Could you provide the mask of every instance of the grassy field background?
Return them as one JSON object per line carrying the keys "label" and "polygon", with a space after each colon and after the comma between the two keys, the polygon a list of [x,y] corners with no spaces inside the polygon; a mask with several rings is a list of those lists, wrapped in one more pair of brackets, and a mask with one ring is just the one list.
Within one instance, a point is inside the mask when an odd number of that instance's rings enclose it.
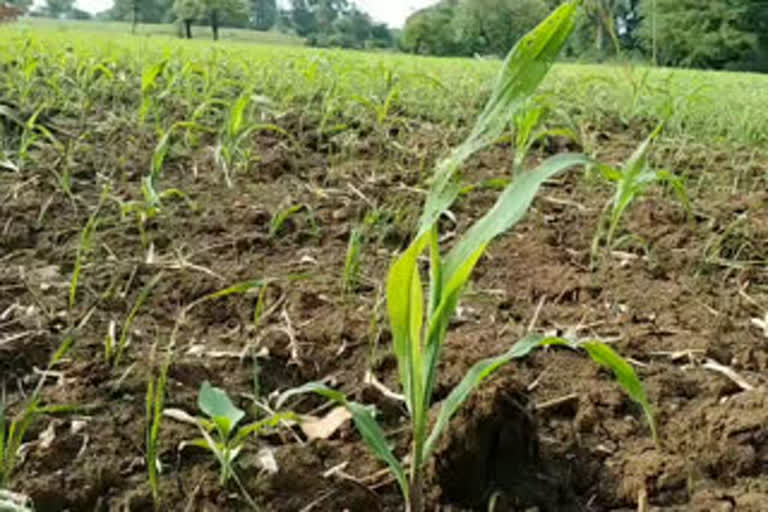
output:
{"label": "grassy field background", "polygon": [[[222,41],[216,44],[204,38],[186,41],[173,37],[173,25],[139,25],[140,36],[130,36],[128,23],[36,21],[0,28],[4,37],[0,45],[7,60],[17,53],[21,43],[34,45],[41,59],[61,64],[68,51],[97,62],[105,62],[135,78],[147,64],[173,54],[175,65],[205,65],[215,59],[218,73],[226,71],[241,78],[238,87],[251,88],[278,103],[312,109],[306,102],[319,102],[324,115],[353,114],[363,108],[360,97],[383,101],[394,86],[398,94],[390,106],[405,116],[415,115],[452,125],[466,124],[483,104],[501,61],[494,59],[464,59],[417,57],[400,54],[311,49],[296,45],[299,39],[284,34],[225,29]],[[768,142],[768,78],[759,74],[653,68],[624,65],[591,65],[563,63],[556,65],[540,93],[560,122],[578,132],[580,127],[611,122],[617,126],[642,123],[649,127],[669,115],[667,134],[695,142],[751,144]],[[196,28],[200,36],[206,34],[204,26]]]}
{"label": "grassy field background", "polygon": [[[108,33],[121,36],[131,35],[132,26],[129,22],[113,21],[83,20],[59,20],[51,18],[35,18],[27,17],[15,24],[15,28],[49,31],[60,33],[66,32],[93,33]],[[225,27],[220,29],[219,36],[222,41],[239,41],[266,44],[299,45],[303,44],[303,39],[286,33],[275,31],[259,31]],[[177,24],[158,24],[138,23],[136,27],[136,35],[147,37],[155,36],[180,37],[181,32]],[[194,39],[211,40],[211,31],[209,26],[200,26],[194,25],[192,29]]]}

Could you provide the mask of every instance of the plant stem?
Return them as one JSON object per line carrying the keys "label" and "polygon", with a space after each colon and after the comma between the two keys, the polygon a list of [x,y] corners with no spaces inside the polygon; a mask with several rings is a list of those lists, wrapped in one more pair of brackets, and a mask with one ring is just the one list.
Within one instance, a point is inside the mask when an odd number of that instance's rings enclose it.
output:
{"label": "plant stem", "polygon": [[410,497],[407,512],[424,512],[425,506],[423,492],[423,472],[421,468],[416,466],[412,469],[410,489]]}
{"label": "plant stem", "polygon": [[423,512],[424,508],[423,487],[424,487],[423,474],[423,465],[424,429],[420,422],[414,422],[414,437],[412,449],[410,484],[410,494],[408,502],[407,512]]}

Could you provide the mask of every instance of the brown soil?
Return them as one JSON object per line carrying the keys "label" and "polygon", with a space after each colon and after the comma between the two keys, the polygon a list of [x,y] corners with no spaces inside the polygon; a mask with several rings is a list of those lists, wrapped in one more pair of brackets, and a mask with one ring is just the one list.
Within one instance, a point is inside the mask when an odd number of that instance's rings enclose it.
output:
{"label": "brown soil", "polygon": [[[237,357],[248,346],[259,358],[261,397],[313,380],[325,379],[357,400],[378,405],[380,420],[403,456],[408,444],[403,408],[363,383],[366,369],[395,391],[395,367],[379,291],[392,255],[406,244],[421,204],[419,167],[440,154],[440,134],[426,127],[407,137],[406,151],[387,149],[371,136],[342,151],[316,140],[295,148],[266,137],[257,140],[259,158],[228,190],[213,167],[209,151],[187,154],[176,149],[162,176],[161,187],[179,187],[195,204],[171,200],[147,228],[154,252],[149,262],[134,220],[121,220],[116,202],[106,204],[85,264],[74,310],[67,313],[68,286],[81,230],[99,197],[105,168],[114,170],[113,196],[135,200],[153,142],[147,137],[125,138],[117,155],[95,151],[79,153],[73,181],[74,202],[56,189],[44,169],[21,176],[0,169],[0,373],[11,412],[17,412],[72,322],[81,322],[73,349],[46,380],[42,403],[80,405],[77,413],[42,417],[30,429],[10,488],[31,496],[37,511],[152,510],[144,460],[145,382],[159,364],[151,347],[167,344],[180,310],[202,296],[243,280],[270,277],[265,316],[257,329],[252,326],[255,295],[230,296],[195,307],[181,326],[169,375],[166,405],[195,415],[197,390],[205,378],[224,389],[253,417],[254,359]],[[660,446],[655,446],[640,412],[608,375],[580,354],[565,350],[545,350],[503,369],[480,390],[458,416],[438,452],[429,479],[430,510],[484,510],[492,498],[498,511],[631,511],[647,496],[648,511],[768,511],[768,335],[753,322],[768,313],[768,196],[765,192],[766,161],[747,168],[721,161],[717,176],[701,170],[698,155],[675,151],[674,169],[688,176],[695,214],[691,219],[660,189],[635,204],[627,214],[626,232],[636,235],[622,251],[606,255],[595,272],[589,269],[589,248],[599,212],[611,191],[576,171],[545,186],[523,224],[493,244],[480,264],[448,336],[435,401],[441,400],[475,360],[504,351],[534,322],[537,330],[562,332],[576,328],[609,341],[632,362],[646,384],[658,418]],[[326,440],[305,442],[300,431],[283,430],[248,443],[237,470],[250,493],[267,510],[387,511],[403,509],[396,486],[348,423]],[[165,418],[160,433],[162,510],[246,510],[236,486],[221,488],[212,456],[178,444],[197,436],[195,428]],[[374,204],[382,211],[362,250],[362,278],[355,293],[343,293],[341,282],[348,236]],[[104,363],[103,341],[113,320],[119,332],[142,289],[159,271],[164,274],[133,322],[126,356],[116,371]],[[465,175],[476,182],[507,174],[512,154],[500,146],[472,160]],[[463,229],[492,203],[495,192],[479,189],[453,207],[459,226],[445,225],[443,230]],[[635,143],[614,134],[603,137],[604,159],[622,160]],[[294,203],[307,205],[270,238],[270,218]],[[272,449],[280,471],[272,476],[259,468],[257,455],[264,447]],[[289,403],[299,413],[317,412],[323,401],[309,396]],[[713,370],[707,362],[724,365],[746,382]],[[39,162],[53,161],[42,149],[36,156]]]}

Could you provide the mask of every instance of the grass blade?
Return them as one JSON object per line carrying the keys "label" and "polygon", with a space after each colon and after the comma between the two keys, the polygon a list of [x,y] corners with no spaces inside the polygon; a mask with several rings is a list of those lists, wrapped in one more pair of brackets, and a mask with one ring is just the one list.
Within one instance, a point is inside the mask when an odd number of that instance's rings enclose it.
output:
{"label": "grass blade", "polygon": [[152,278],[146,286],[141,290],[140,294],[123,325],[112,364],[114,368],[117,368],[127,345],[129,331],[135,318],[143,304],[149,296],[152,290],[159,282],[163,277],[163,272],[160,272]]}

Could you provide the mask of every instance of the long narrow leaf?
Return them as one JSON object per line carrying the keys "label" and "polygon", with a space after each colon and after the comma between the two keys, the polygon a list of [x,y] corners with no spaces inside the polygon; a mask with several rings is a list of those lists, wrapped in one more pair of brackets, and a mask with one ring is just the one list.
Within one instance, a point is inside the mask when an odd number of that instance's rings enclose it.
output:
{"label": "long narrow leaf", "polygon": [[615,352],[612,348],[605,344],[597,341],[587,341],[579,344],[579,347],[584,349],[596,363],[612,371],[617,381],[630,398],[640,405],[649,424],[654,441],[658,443],[658,438],[654,416],[644,388],[631,365]]}
{"label": "long narrow leaf", "polygon": [[446,210],[455,199],[460,188],[453,182],[454,175],[468,157],[492,143],[501,135],[506,125],[525,103],[541,82],[551,67],[574,28],[579,0],[573,0],[563,4],[546,19],[519,41],[507,56],[489,100],[468,138],[438,165],[420,223],[419,235],[430,229],[442,212]]}
{"label": "long narrow leaf", "polygon": [[480,361],[473,366],[459,383],[442,403],[436,422],[424,448],[423,460],[426,460],[434,449],[437,441],[449,423],[451,418],[470,395],[484,380],[502,366],[514,359],[524,357],[536,347],[561,341],[557,338],[549,338],[536,334],[531,334],[515,343],[507,352],[501,355]]}
{"label": "long narrow leaf", "polygon": [[392,451],[384,433],[374,418],[374,407],[366,406],[356,402],[348,401],[343,393],[331,389],[321,383],[311,382],[299,387],[286,391],[279,397],[276,407],[280,408],[288,398],[300,394],[311,392],[325,397],[346,407],[353,419],[354,423],[362,438],[376,456],[387,464],[397,480],[407,503],[410,492],[407,477],[402,465]]}
{"label": "long narrow leaf", "polygon": [[291,412],[283,412],[281,413],[275,413],[269,417],[244,426],[238,430],[232,443],[236,445],[240,443],[253,433],[259,433],[263,430],[269,428],[273,428],[284,421],[291,421],[295,422],[299,419],[297,415]]}
{"label": "long narrow leaf", "polygon": [[654,440],[658,442],[656,427],[653,413],[642,384],[631,366],[606,344],[595,340],[576,342],[557,337],[549,337],[538,334],[530,334],[517,342],[504,354],[478,362],[469,370],[462,380],[451,392],[442,404],[436,422],[424,448],[425,458],[429,456],[454,414],[480,383],[502,366],[514,359],[522,358],[538,347],[557,345],[577,349],[584,349],[596,363],[612,371],[619,384],[629,397],[640,405],[649,424]]}
{"label": "long narrow leaf", "polygon": [[399,257],[390,268],[387,280],[387,306],[390,320],[393,339],[393,348],[397,360],[400,380],[409,409],[412,413],[414,402],[413,397],[414,389],[412,361],[410,359],[411,343],[420,343],[419,339],[411,339],[411,335],[415,321],[412,317],[416,306],[412,304],[414,283],[418,272],[417,261],[419,256],[424,249],[428,241],[428,235],[424,235],[413,242]]}
{"label": "long narrow leaf", "polygon": [[567,153],[554,156],[546,160],[535,169],[528,172],[523,173],[510,184],[499,197],[493,207],[480,219],[474,224],[448,254],[445,259],[443,280],[445,287],[453,280],[453,276],[475,252],[494,238],[510,228],[522,218],[530,206],[539,188],[544,182],[563,170],[576,166],[589,164],[591,160],[584,155]]}
{"label": "long narrow leaf", "polygon": [[542,183],[559,172],[577,165],[587,165],[590,161],[586,156],[575,154],[563,154],[552,157],[541,164],[538,168],[520,175],[504,190],[493,207],[471,227],[445,258],[441,271],[443,282],[441,286],[441,301],[431,317],[427,333],[427,357],[428,373],[425,390],[430,393],[434,382],[434,374],[445,330],[453,314],[461,292],[488,243],[494,238],[510,228],[524,216]]}

